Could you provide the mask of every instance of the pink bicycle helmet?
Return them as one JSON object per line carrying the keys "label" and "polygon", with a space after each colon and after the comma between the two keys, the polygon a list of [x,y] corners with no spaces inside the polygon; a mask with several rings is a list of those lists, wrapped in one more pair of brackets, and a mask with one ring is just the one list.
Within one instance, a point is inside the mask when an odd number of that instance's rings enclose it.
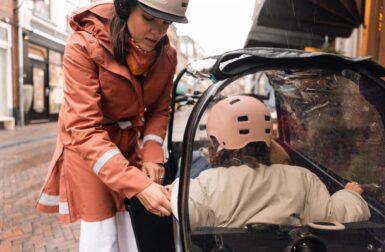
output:
{"label": "pink bicycle helmet", "polygon": [[232,96],[222,100],[215,104],[209,112],[207,122],[207,133],[209,137],[214,137],[224,149],[239,149],[245,147],[248,143],[255,142],[265,142],[267,146],[270,146],[272,135],[272,122],[270,112],[264,103],[253,97],[249,96]]}

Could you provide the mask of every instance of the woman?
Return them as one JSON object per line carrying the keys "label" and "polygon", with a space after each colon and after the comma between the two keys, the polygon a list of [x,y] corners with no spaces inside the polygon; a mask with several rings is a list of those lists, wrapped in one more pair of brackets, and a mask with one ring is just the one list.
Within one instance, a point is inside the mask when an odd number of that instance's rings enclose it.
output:
{"label": "woman", "polygon": [[[133,236],[130,216],[124,212],[124,198],[130,199],[135,196],[149,212],[159,216],[170,216],[169,193],[159,184],[164,177],[162,141],[165,136],[170,104],[170,92],[176,65],[176,53],[169,43],[166,33],[171,22],[188,22],[185,16],[188,0],[159,1],[153,0],[116,0],[113,2],[99,2],[75,12],[70,19],[70,25],[74,31],[66,45],[63,65],[65,78],[64,101],[59,115],[57,144],[46,180],[36,208],[42,212],[59,212],[59,218],[62,223],[69,223],[81,219],[80,242],[80,251],[136,251],[135,240],[124,238]],[[138,144],[143,136],[142,150]]]}
{"label": "woman", "polygon": [[[356,183],[348,183],[343,190],[338,191],[331,196],[325,186],[317,176],[305,168],[281,164],[271,164],[272,123],[269,110],[262,102],[253,97],[247,96],[233,96],[222,100],[213,106],[208,115],[207,124],[207,135],[211,138],[213,145],[209,148],[210,162],[214,168],[201,172],[197,178],[190,181],[189,194],[189,206],[190,224],[193,229],[206,226],[240,228],[253,223],[269,223],[291,225],[305,225],[310,222],[323,221],[336,221],[341,223],[366,220],[371,216],[367,204],[361,196],[363,189]],[[172,186],[172,204],[173,214],[177,213],[177,207],[176,198],[179,186]],[[179,185],[177,179],[172,185]]]}

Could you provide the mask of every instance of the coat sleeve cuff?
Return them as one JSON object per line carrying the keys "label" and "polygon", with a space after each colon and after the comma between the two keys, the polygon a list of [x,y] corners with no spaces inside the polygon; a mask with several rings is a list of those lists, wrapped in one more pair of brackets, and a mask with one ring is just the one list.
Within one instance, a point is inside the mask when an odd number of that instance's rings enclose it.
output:
{"label": "coat sleeve cuff", "polygon": [[151,162],[161,164],[165,163],[164,162],[164,152],[163,147],[160,143],[153,140],[149,140],[144,143],[144,144],[142,152],[142,156],[143,162]]}
{"label": "coat sleeve cuff", "polygon": [[136,190],[135,191],[129,190],[125,191],[124,194],[129,199],[135,196],[153,183],[153,181],[149,178],[141,171],[138,169],[136,169],[135,172],[137,177],[141,179],[138,179],[138,182],[136,186]]}
{"label": "coat sleeve cuff", "polygon": [[143,190],[150,185],[153,181],[143,172],[138,168],[129,164],[125,157],[114,149],[111,149],[104,154],[95,164],[93,170],[104,183],[112,190],[124,194],[127,198],[131,198]]}

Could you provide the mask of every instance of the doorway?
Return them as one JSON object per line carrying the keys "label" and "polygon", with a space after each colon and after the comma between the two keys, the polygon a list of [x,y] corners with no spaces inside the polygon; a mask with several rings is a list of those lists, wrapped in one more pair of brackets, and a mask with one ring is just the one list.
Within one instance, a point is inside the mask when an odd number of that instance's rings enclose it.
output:
{"label": "doorway", "polygon": [[49,121],[49,97],[48,74],[48,70],[47,63],[35,60],[31,60],[31,79],[32,81],[31,96],[32,99],[28,113],[29,122],[33,123],[40,122]]}

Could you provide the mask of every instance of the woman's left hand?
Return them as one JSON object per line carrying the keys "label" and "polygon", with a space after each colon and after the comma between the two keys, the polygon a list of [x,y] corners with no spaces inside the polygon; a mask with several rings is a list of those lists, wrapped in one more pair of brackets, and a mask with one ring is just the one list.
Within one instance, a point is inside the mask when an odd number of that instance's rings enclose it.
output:
{"label": "woman's left hand", "polygon": [[353,191],[361,195],[363,192],[364,191],[362,187],[359,183],[355,182],[350,182],[345,185],[345,189],[348,190]]}
{"label": "woman's left hand", "polygon": [[161,165],[156,163],[148,162],[144,162],[142,166],[142,171],[146,173],[149,177],[151,179],[155,182],[161,184],[162,180],[163,182],[164,174],[164,167]]}

